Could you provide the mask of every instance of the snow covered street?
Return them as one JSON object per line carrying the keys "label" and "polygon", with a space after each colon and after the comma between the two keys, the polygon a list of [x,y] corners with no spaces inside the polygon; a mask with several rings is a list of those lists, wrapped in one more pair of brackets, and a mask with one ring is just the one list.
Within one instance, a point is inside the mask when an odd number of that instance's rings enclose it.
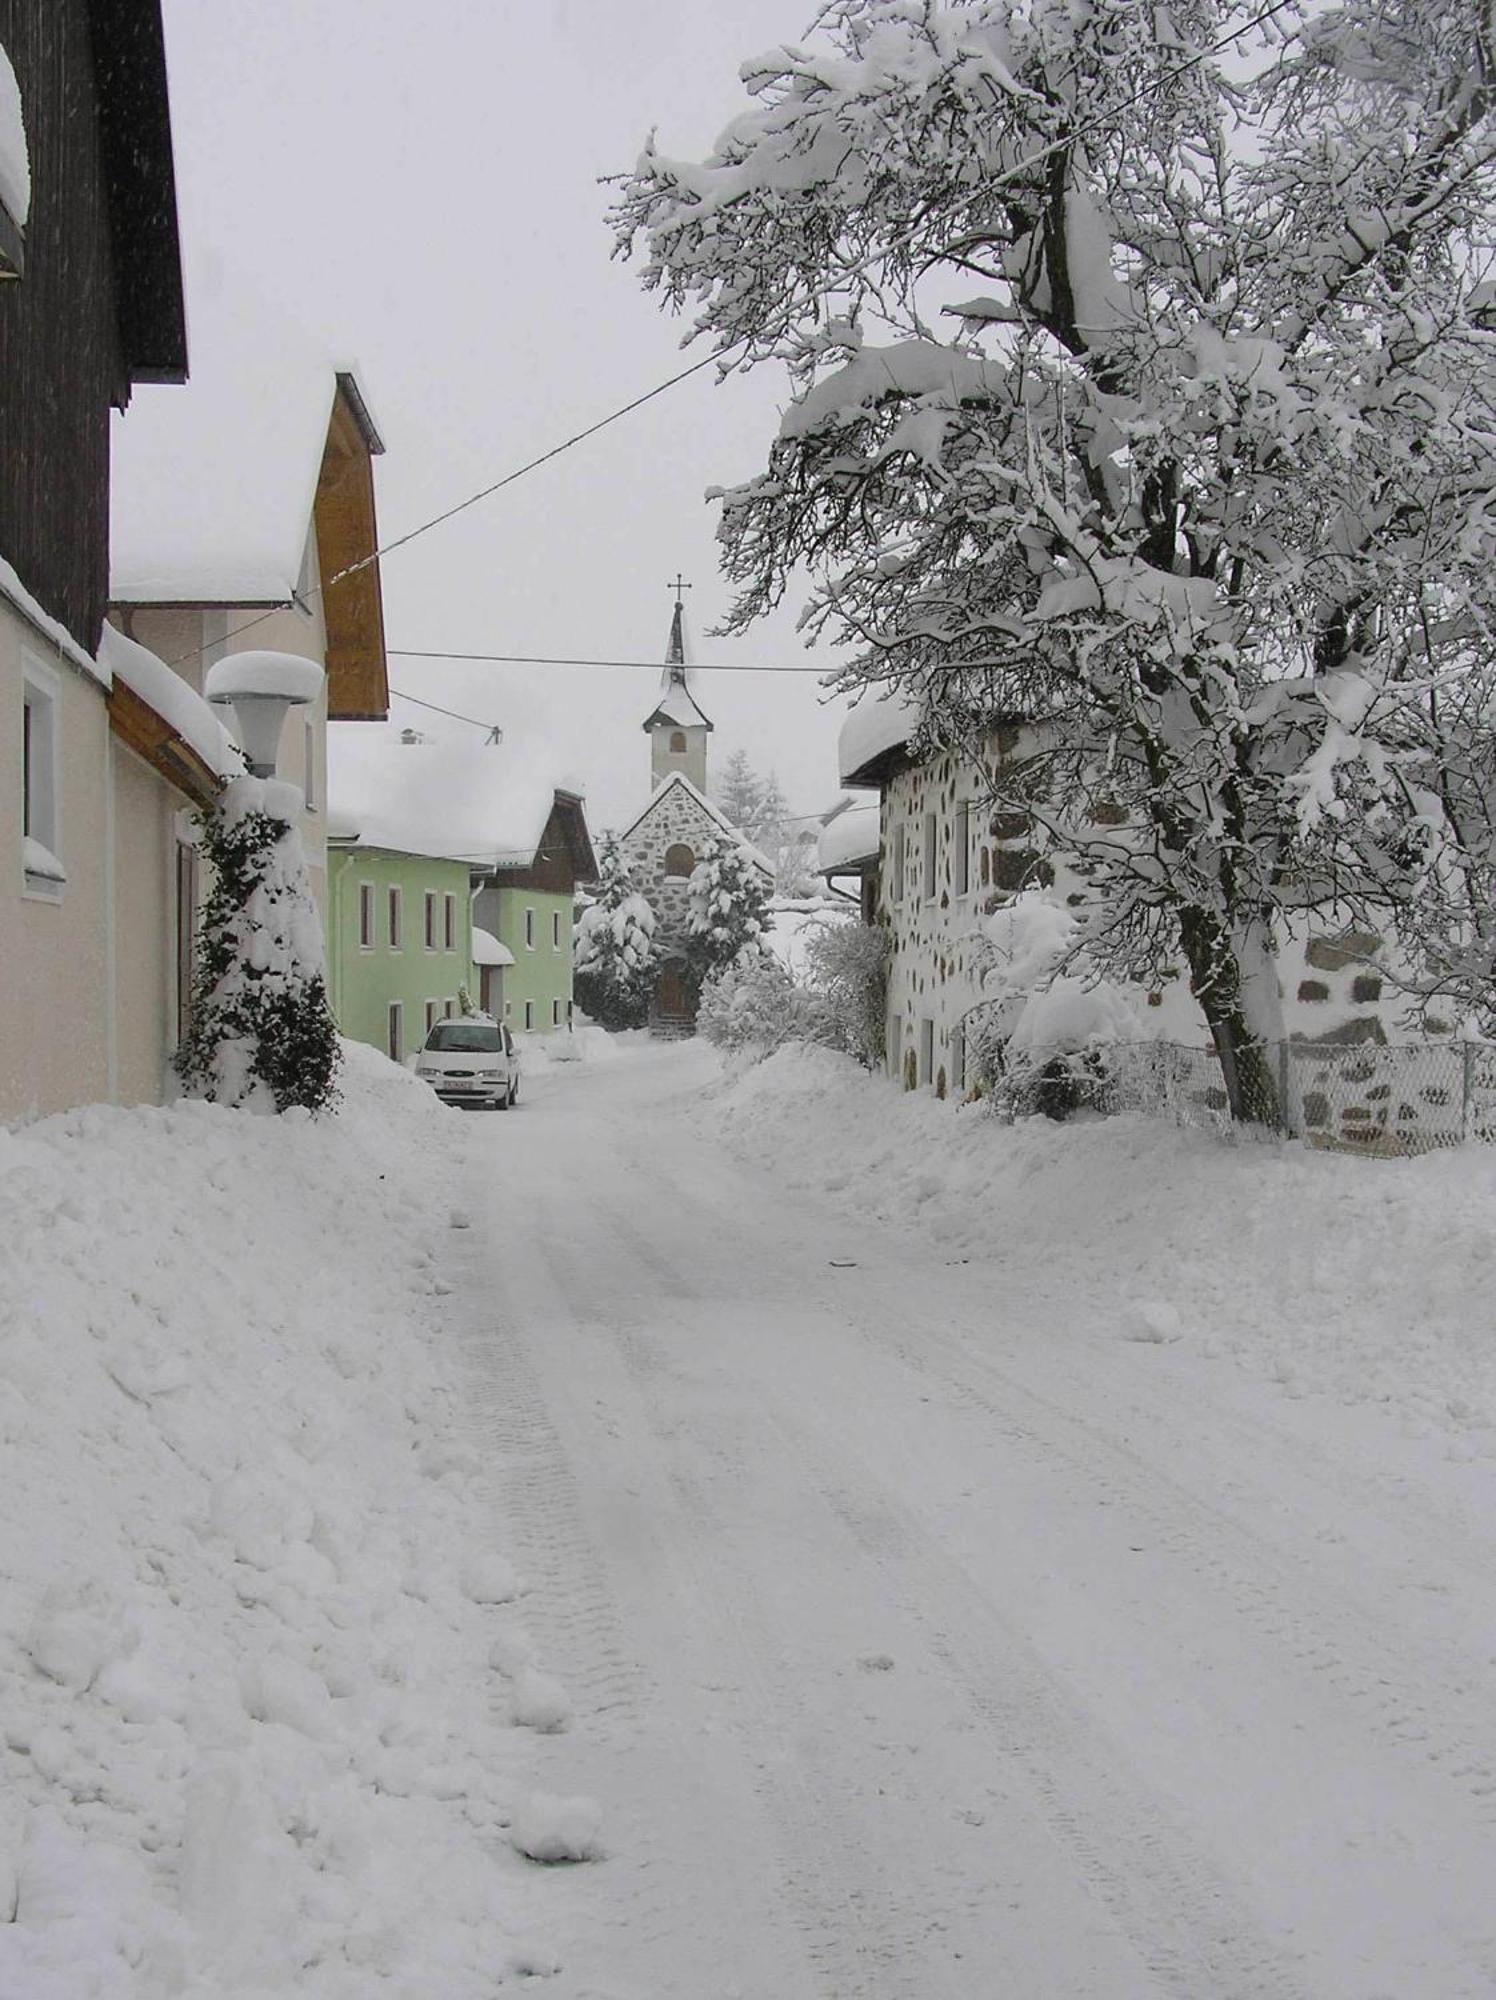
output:
{"label": "snow covered street", "polygon": [[[550,1992],[622,2000],[871,2000],[1256,1995],[1441,2000],[1496,1991],[1496,1740],[1491,1692],[1496,1616],[1488,1429],[1459,1447],[1401,1407],[1368,1409],[1264,1380],[1177,1337],[1170,1304],[1104,1313],[1108,1232],[1074,1215],[1074,1263],[1025,1256],[994,1211],[987,1253],[794,1191],[807,1160],[750,1166],[722,1146],[767,1067],[724,1093],[710,1051],[682,1044],[541,1074],[516,1115],[471,1122],[473,1158],[493,1164],[463,1255],[474,1260],[468,1343],[484,1450],[517,1565],[535,1581],[513,1641],[565,1681],[576,1716],[568,1733],[535,1739],[537,1783],[602,1802],[602,1864],[546,1874],[535,1911],[562,1962]],[[1309,1161],[1348,1229],[1414,1184],[1362,1163]],[[1225,1157],[1202,1181],[1302,1172],[1304,1156]],[[918,1110],[985,1148],[1015,1148],[1022,1137],[923,1102]],[[862,1082],[892,1123],[899,1095]]]}

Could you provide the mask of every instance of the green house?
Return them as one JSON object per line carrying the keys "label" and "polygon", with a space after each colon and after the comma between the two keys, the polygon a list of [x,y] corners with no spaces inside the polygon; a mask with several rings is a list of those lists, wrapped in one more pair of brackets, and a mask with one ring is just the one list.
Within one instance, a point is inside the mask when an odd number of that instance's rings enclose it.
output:
{"label": "green house", "polygon": [[[503,955],[493,987],[502,993],[502,1013],[516,1031],[545,1032],[569,1025],[571,1015],[574,900],[578,886],[596,879],[596,865],[580,794],[556,788],[547,800],[529,802],[528,825],[517,813],[495,863],[477,875],[473,919],[483,935],[496,941]],[[499,1014],[498,1004],[484,1009]]]}
{"label": "green house", "polygon": [[464,991],[476,1006],[478,985],[474,975],[470,870],[466,861],[411,853],[363,840],[355,825],[334,818],[328,838],[328,978],[332,1009],[342,1034],[378,1048],[400,1063],[416,1052],[437,1020],[460,1012]]}
{"label": "green house", "polygon": [[431,738],[420,731],[360,727],[329,731],[329,984],[334,1013],[343,1032],[404,1060],[418,1048],[436,1020],[460,1010],[464,991],[473,1006],[507,1021],[515,1032],[547,1033],[568,1027],[571,1017],[573,906],[578,885],[595,879],[596,869],[581,793],[560,788],[524,745]]}

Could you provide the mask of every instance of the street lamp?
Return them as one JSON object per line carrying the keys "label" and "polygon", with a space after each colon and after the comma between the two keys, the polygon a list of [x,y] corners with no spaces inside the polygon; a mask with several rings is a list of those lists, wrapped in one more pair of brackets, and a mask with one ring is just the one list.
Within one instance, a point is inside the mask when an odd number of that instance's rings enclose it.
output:
{"label": "street lamp", "polygon": [[302,656],[272,651],[249,651],[230,655],[211,666],[204,684],[205,698],[213,705],[233,708],[238,739],[253,777],[274,779],[280,735],[288,709],[314,703],[323,687],[324,671],[318,664]]}

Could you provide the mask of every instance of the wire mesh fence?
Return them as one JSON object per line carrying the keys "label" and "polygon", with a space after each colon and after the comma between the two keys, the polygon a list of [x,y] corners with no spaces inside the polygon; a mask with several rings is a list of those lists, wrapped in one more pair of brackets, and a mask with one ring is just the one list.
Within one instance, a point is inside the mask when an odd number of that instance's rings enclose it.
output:
{"label": "wire mesh fence", "polygon": [[[1496,1047],[1463,1042],[1329,1044],[1288,1041],[1264,1048],[1256,1114],[1261,1123],[1312,1146],[1383,1157],[1407,1156],[1470,1142],[1496,1143]],[[981,1089],[1001,1108],[1017,1116],[1037,1112],[1060,1118],[1084,1109],[1104,1115],[1129,1112],[1223,1133],[1235,1129],[1220,1061],[1214,1049],[1160,1041],[1109,1044],[1084,1051],[1032,1047],[1016,1054],[974,1024],[968,1029]]]}

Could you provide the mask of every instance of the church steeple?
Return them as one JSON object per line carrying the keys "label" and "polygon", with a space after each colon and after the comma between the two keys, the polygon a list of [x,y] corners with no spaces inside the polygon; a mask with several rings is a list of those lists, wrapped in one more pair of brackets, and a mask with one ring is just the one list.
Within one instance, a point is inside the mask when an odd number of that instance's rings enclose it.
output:
{"label": "church steeple", "polygon": [[714,726],[696,702],[684,624],[683,591],[691,586],[678,575],[672,586],[675,600],[658,701],[643,726],[651,739],[651,774],[656,787],[676,772],[681,772],[704,794],[706,789],[706,738]]}

